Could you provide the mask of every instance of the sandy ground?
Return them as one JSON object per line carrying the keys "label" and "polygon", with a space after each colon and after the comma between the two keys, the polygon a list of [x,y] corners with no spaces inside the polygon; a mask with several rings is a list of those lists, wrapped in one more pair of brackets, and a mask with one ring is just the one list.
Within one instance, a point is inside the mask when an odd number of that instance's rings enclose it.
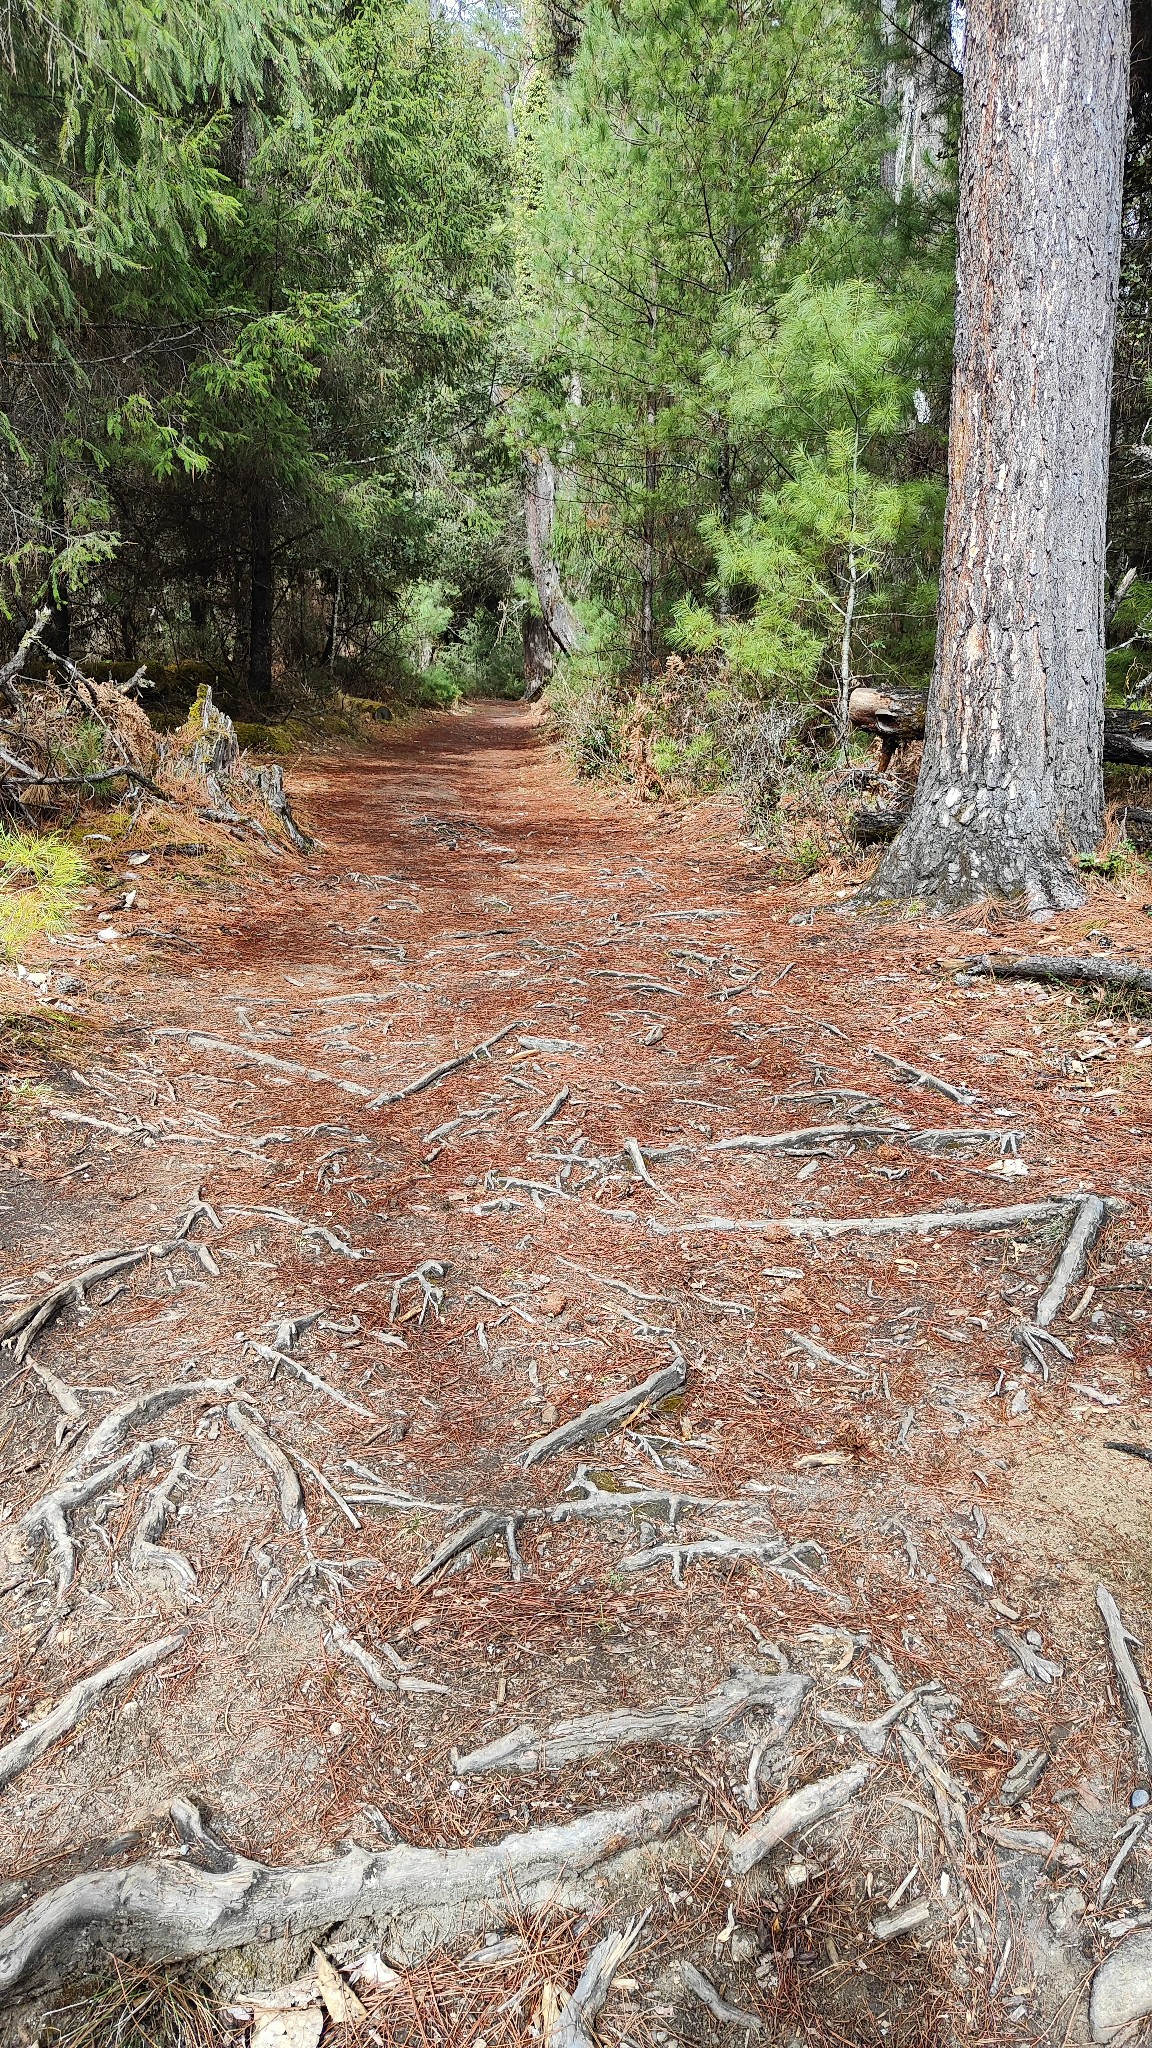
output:
{"label": "sandy ground", "polygon": [[[891,1741],[862,1802],[745,1894],[708,1858],[660,1885],[645,1952],[600,2018],[605,2043],[735,2039],[668,1980],[675,1957],[689,1954],[778,2041],[1079,2040],[1078,1986],[1110,1941],[1102,1925],[1152,1902],[1141,1845],[1100,1913],[1095,1894],[1139,1775],[1093,1597],[1103,1579],[1138,1635],[1152,1616],[1152,1469],[1106,1447],[1151,1439],[1152,1021],[1061,990],[971,978],[968,956],[1010,945],[1148,958],[1150,923],[1139,896],[1099,886],[1088,909],[1038,928],[1000,913],[943,922],[859,918],[821,880],[783,886],[725,803],[677,814],[576,784],[534,713],[482,706],[413,725],[368,754],[302,762],[288,779],[315,853],[165,851],[155,830],[90,847],[102,880],[71,938],[42,950],[47,986],[6,980],[0,1054],[9,1081],[0,1198],[4,1315],[102,1254],[169,1239],[199,1193],[187,1245],[96,1282],[2,1371],[3,1742],[84,1674],[178,1629],[179,1652],[108,1699],[0,1795],[0,1896],[11,1914],[74,1872],[172,1842],[169,1802],[195,1792],[236,1847],[271,1862],[320,1857],[342,1842],[464,1845],[684,1782],[701,1796],[700,1821],[743,1827],[753,1729],[685,1751],[634,1749],[536,1774],[457,1776],[454,1759],[527,1721],[700,1698],[736,1671],[789,1665],[816,1680],[793,1740],[763,1757],[760,1803],[860,1755],[815,1709],[867,1720],[885,1705],[874,1653],[906,1684],[940,1682],[925,1764]],[[1089,1189],[1122,1202],[1036,1362],[1018,1338],[1055,1263],[1065,1225],[805,1240],[779,1218],[873,1218],[1041,1201]],[[372,2015],[382,2041],[529,2040],[543,1972],[571,1985],[586,1929],[531,1977],[420,1973]],[[115,1433],[105,1461],[153,1445],[69,1514],[76,1575],[20,1522],[84,1458],[102,1417],[165,1385],[182,1398]],[[682,1493],[678,1542],[724,1537],[758,1555],[671,1555],[661,1515],[550,1522],[583,1462],[599,1486]],[[525,1447],[599,1400],[682,1360],[684,1388],[593,1442],[523,1469]],[[514,1512],[519,1528],[412,1584],[454,1524],[450,1504]],[[286,1528],[273,1476],[228,1416],[236,1399],[296,1465],[307,1520]],[[877,1944],[870,1918],[912,1867],[904,1898],[931,1908],[916,1935]],[[393,1674],[432,1688],[379,1692],[332,1640],[333,1616]],[[1069,1934],[1047,1975],[1003,1946],[1030,1918]],[[140,1551],[140,1514],[178,1460],[162,1543],[189,1569]],[[1009,1769],[1035,1747],[1052,1759],[1023,1807],[1000,1805]],[[499,1034],[491,1048],[395,1103],[373,1101]],[[1048,1834],[1057,1848],[1030,1856],[994,1837],[1005,1825]],[[723,1140],[794,1133],[789,1149],[724,1149]],[[916,1083],[882,1053],[938,1077],[961,1097]]]}

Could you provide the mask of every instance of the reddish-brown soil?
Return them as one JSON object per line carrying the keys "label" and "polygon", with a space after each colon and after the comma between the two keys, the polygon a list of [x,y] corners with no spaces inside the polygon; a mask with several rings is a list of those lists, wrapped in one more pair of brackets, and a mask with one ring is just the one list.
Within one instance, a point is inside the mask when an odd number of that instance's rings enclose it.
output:
{"label": "reddish-brown soil", "polygon": [[[194,1790],[238,1846],[272,1861],[310,1858],[348,1837],[379,1847],[379,1816],[410,1842],[468,1843],[688,1777],[718,1818],[738,1819],[747,1752],[713,1743],[694,1756],[650,1750],[531,1778],[454,1779],[452,1756],[532,1718],[696,1696],[761,1656],[758,1633],[819,1679],[816,1698],[864,1719],[884,1705],[867,1650],[881,1651],[907,1682],[940,1678],[957,1700],[947,1764],[968,1792],[971,1887],[991,1901],[986,1818],[1049,1831],[1091,1898],[1136,1777],[1093,1599],[1102,1578],[1137,1633],[1152,1614],[1152,1469],[1105,1448],[1151,1436],[1152,1022],[1065,991],[967,978],[965,958],[1000,944],[1147,956],[1151,927],[1138,893],[1099,886],[1089,910],[1037,929],[998,912],[958,921],[861,918],[822,881],[781,882],[726,803],[678,814],[576,783],[535,714],[487,706],[418,723],[366,753],[304,762],[289,783],[319,845],[312,856],[162,854],[146,823],[119,843],[89,842],[108,887],[40,964],[80,981],[63,999],[8,980],[0,1051],[9,1079],[0,1226],[9,1305],[97,1253],[166,1236],[198,1188],[223,1225],[194,1224],[216,1273],[183,1250],[95,1288],[36,1339],[31,1358],[77,1394],[89,1429],[124,1399],[172,1381],[235,1378],[301,1471],[307,1539],[283,1526],[272,1481],[210,1394],[178,1405],[142,1434],[165,1443],[152,1470],[78,1510],[76,1582],[58,1605],[49,1553],[7,1563],[0,1743],[77,1677],[180,1623],[189,1632],[181,1655],[93,1714],[0,1797],[0,1859],[9,1910],[76,1868],[166,1839],[168,1802]],[[582,1458],[609,1484],[675,1482],[726,1506],[689,1512],[682,1531],[812,1541],[806,1585],[740,1561],[622,1569],[643,1537],[625,1523],[521,1527],[517,1569],[501,1543],[416,1589],[411,1580],[451,1525],[428,1508],[340,1510],[362,1465],[418,1501],[510,1506],[558,1501]],[[873,1216],[1031,1201],[1089,1188],[1124,1201],[1057,1322],[1045,1380],[1018,1341],[1060,1248],[1050,1229],[806,1242],[752,1219]],[[868,2025],[837,2007],[835,1946],[796,1990],[795,1943],[778,1981],[709,1961],[733,1892],[698,1872],[653,1925],[664,1958],[691,1950],[787,2039],[785,1990],[811,2039],[935,2039],[936,1992],[873,1994]],[[79,1438],[28,1363],[4,1371],[1,1494],[10,1532],[76,1456]],[[611,1391],[639,1382],[680,1351],[688,1363],[685,1394],[592,1446],[523,1471],[525,1445]],[[1000,1935],[963,1990],[941,1993],[965,2039],[1045,2038],[1033,1989],[1006,1970],[988,2006]],[[140,1504],[184,1444],[189,1466],[164,1537],[196,1571],[192,1593],[130,1562]],[[604,2040],[712,2039],[706,2015],[648,1993],[606,2007]],[[381,1695],[325,1641],[335,1611],[363,1644],[446,1690]],[[884,1788],[921,1804],[924,1895],[942,1903],[929,1788],[887,1756]],[[1024,1815],[996,1813],[998,1789],[1019,1752],[1040,1744],[1054,1759]],[[860,1122],[802,1156],[716,1150],[720,1139]],[[794,1784],[848,1760],[825,1728],[812,1719],[785,1768]],[[317,1310],[291,1355],[352,1408],[246,1346]],[[874,1123],[998,1133],[935,1152],[866,1134]],[[493,1049],[391,1107],[369,1101],[508,1027]],[[1033,1631],[1062,1675],[1043,1685],[1020,1671],[995,1630]],[[446,2023],[431,1975],[422,2038],[476,2039],[480,2008]],[[901,1079],[878,1050],[965,1087],[967,1106]],[[439,1261],[444,1301],[421,1317],[413,1269]],[[1140,1900],[1150,1872],[1136,1855],[1108,1908]],[[251,1062],[256,1052],[312,1070],[312,1079]]]}

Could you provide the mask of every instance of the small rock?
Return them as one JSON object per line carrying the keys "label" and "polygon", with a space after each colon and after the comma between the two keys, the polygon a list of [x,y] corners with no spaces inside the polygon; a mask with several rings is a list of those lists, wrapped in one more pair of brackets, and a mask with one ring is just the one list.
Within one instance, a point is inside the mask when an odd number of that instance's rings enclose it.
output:
{"label": "small rock", "polygon": [[97,939],[102,943],[111,943],[119,940],[121,935],[117,929],[111,926],[107,926],[97,930]]}
{"label": "small rock", "polygon": [[568,1306],[568,1297],[561,1291],[557,1289],[548,1289],[537,1298],[536,1306],[545,1314],[552,1317],[560,1316]]}
{"label": "small rock", "polygon": [[540,1420],[543,1427],[548,1430],[554,1427],[558,1419],[558,1411],[553,1402],[549,1401],[542,1406],[540,1413]]}
{"label": "small rock", "polygon": [[325,2023],[325,2012],[319,2008],[311,2007],[304,2009],[258,2013],[254,2020],[250,2040],[250,2048],[317,2048]]}
{"label": "small rock", "polygon": [[1048,1919],[1050,1930],[1061,1940],[1066,1940],[1074,1934],[1086,1911],[1086,1900],[1084,1894],[1076,1887],[1054,1894],[1048,1909]]}
{"label": "small rock", "polygon": [[1152,1928],[1139,1930],[1128,1937],[1101,1962],[1092,1979],[1089,2012],[1091,2037],[1094,2043],[1106,2043],[1131,2022],[1152,2013]]}
{"label": "small rock", "polygon": [[1148,1790],[1140,1787],[1132,1791],[1130,1803],[1133,1810],[1139,1810],[1148,1805],[1150,1796]]}

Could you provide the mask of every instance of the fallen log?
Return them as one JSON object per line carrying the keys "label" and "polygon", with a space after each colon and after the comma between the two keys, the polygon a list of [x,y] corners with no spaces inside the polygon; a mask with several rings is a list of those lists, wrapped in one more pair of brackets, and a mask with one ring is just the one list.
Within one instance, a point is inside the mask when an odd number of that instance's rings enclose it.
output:
{"label": "fallen log", "polygon": [[636,1710],[622,1707],[561,1722],[541,1730],[527,1723],[457,1761],[456,1773],[460,1777],[491,1770],[558,1768],[573,1761],[626,1745],[692,1746],[740,1721],[750,1710],[765,1709],[772,1715],[768,1741],[780,1741],[790,1732],[811,1681],[795,1674],[762,1676],[756,1674],[727,1679],[716,1691],[701,1700],[682,1706],[668,1705]]}
{"label": "fallen log", "polygon": [[[877,733],[886,744],[886,751],[923,737],[927,694],[909,689],[878,690],[861,687],[852,691],[849,702],[849,721],[854,727]],[[1103,759],[1112,765],[1152,765],[1152,713],[1109,707],[1104,710]]]}
{"label": "fallen log", "polygon": [[1001,978],[1010,978],[1089,986],[1096,985],[1119,990],[1152,993],[1152,973],[1134,962],[1120,961],[1098,955],[1083,957],[1068,956],[983,954],[966,963],[971,971]]}
{"label": "fallen log", "polygon": [[33,1972],[72,1976],[112,1945],[117,1955],[162,1963],[199,1958],[255,1943],[331,1929],[351,1919],[377,1928],[418,1921],[422,1952],[470,1927],[506,1920],[510,1895],[527,1909],[590,1896],[576,1881],[623,1853],[665,1838],[697,1805],[696,1795],[683,1790],[651,1793],[626,1808],[591,1813],[569,1823],[515,1834],[491,1845],[445,1851],[399,1847],[373,1853],[354,1847],[326,1862],[276,1867],[236,1855],[227,1869],[205,1870],[190,1857],[158,1856],[81,1875],[47,1892],[0,1930],[0,1998]]}

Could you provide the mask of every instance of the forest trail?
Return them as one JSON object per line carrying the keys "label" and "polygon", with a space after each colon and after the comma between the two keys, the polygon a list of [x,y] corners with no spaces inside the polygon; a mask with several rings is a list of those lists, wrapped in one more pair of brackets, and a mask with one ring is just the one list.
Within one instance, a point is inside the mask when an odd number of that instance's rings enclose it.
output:
{"label": "forest trail", "polygon": [[[1103,1578],[1133,1628],[1152,1611],[1152,1473],[1104,1448],[1148,1434],[1152,1188],[1147,1129],[1150,1028],[1056,991],[969,979],[963,959],[988,947],[987,926],[860,920],[815,883],[779,885],[725,803],[677,814],[575,783],[536,713],[488,705],[403,728],[368,754],[308,759],[289,778],[317,851],[206,868],[194,852],[113,865],[85,930],[50,955],[80,982],[55,1008],[13,982],[3,1044],[18,1087],[0,1213],[6,1315],[84,1265],[157,1240],[160,1252],[99,1278],[5,1361],[2,1559],[9,1627],[4,1742],[83,1674],[180,1630],[185,1641],[14,1778],[0,1803],[0,1862],[9,1914],[77,1872],[171,1846],[170,1802],[195,1792],[233,1845],[272,1863],[320,1858],[345,1841],[461,1846],[683,1785],[700,1801],[694,1826],[744,1827],[756,1716],[695,1748],[635,1747],[530,1773],[458,1772],[459,1759],[510,1730],[601,1710],[699,1701],[737,1672],[799,1671],[814,1680],[791,1740],[761,1750],[759,1804],[856,1759],[860,1747],[821,1711],[867,1722],[885,1707],[884,1670],[929,1692],[913,1744],[889,1743],[868,1797],[828,1834],[732,1888],[715,1850],[665,1878],[645,1960],[602,2013],[604,2041],[712,2040],[703,2008],[668,1988],[668,1964],[686,1956],[770,2027],[802,2013],[809,2039],[862,2039],[880,2009],[897,2044],[958,1995],[930,1940],[971,1940],[969,2007],[981,2024],[1023,1878],[1005,1825],[1051,1835],[1063,1859],[1045,1879],[1094,1892],[1134,1781],[1093,1597]],[[495,1974],[415,1970],[392,1999],[389,2039],[476,2041],[522,2040],[545,1975],[581,1953],[580,1929],[532,1975],[514,1952]],[[1021,1345],[1073,1214],[981,1231],[805,1236],[816,1218],[881,1218],[1062,1200],[1088,1188],[1123,1203],[1051,1327],[1060,1344]],[[1147,919],[1113,896],[1044,933],[1061,951],[1146,947]],[[623,1404],[610,1432],[523,1465],[528,1445],[667,1368],[670,1394]],[[914,1865],[902,1903],[926,1902],[923,1939],[876,1939],[870,1922]],[[1053,1759],[1024,1808],[1001,1805],[1005,1776],[1031,1750]],[[493,1515],[464,1552],[424,1575],[436,1548],[464,1526],[450,1506]],[[51,1527],[32,1511],[67,1478],[107,1470]],[[340,1646],[335,1619],[400,1690],[380,1691]],[[997,912],[993,943],[1036,947],[1036,928]],[[1015,2000],[1033,2018],[1064,1982],[1056,1974]],[[377,1104],[440,1065],[491,1043],[420,1090]],[[140,1518],[171,1471],[165,1518]],[[171,1399],[104,1419],[164,1387]],[[263,1463],[269,1437],[291,1467]]]}

